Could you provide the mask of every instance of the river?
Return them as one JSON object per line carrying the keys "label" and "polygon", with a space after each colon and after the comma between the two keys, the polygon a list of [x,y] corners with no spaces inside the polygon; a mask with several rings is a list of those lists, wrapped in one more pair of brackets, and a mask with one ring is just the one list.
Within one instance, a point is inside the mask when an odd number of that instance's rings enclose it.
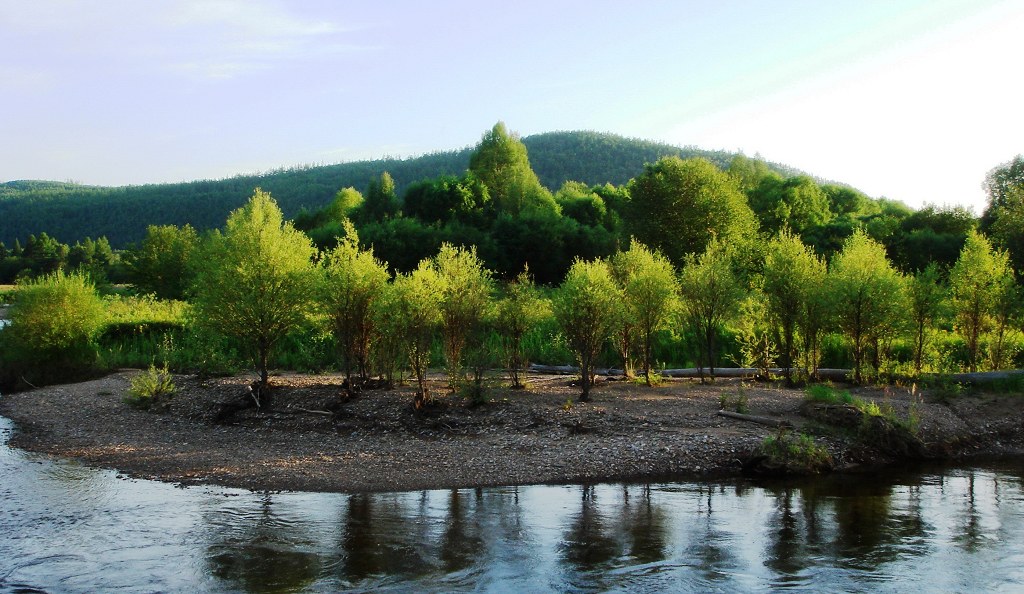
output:
{"label": "river", "polygon": [[1024,582],[1024,464],[769,483],[740,481],[663,483],[647,485],[539,486],[356,495],[252,492],[214,487],[181,488],[158,482],[125,479],[114,472],[48,459],[5,446],[13,424],[0,416],[0,593],[59,592],[331,592],[339,590],[553,592],[576,591],[803,591],[940,592],[1022,591]]}

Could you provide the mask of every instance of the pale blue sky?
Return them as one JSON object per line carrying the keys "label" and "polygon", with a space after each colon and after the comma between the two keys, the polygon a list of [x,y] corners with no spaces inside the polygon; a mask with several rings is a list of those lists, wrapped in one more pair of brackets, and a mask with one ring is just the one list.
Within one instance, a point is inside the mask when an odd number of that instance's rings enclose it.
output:
{"label": "pale blue sky", "polygon": [[556,130],[588,129],[711,149],[743,150],[919,207],[926,202],[984,207],[981,181],[988,170],[1024,151],[1024,85],[1018,81],[1024,44],[1024,2],[967,0],[812,1],[650,1],[385,2],[238,0],[0,0],[0,180],[47,179],[114,185],[213,178],[292,165],[411,155],[472,145],[498,119],[523,135]]}

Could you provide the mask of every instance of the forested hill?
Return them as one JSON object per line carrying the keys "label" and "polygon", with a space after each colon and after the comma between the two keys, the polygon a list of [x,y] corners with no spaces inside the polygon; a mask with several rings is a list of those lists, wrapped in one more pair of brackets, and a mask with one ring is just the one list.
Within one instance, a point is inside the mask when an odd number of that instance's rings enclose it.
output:
{"label": "forested hill", "polygon": [[[289,218],[297,214],[303,207],[316,210],[330,202],[339,189],[351,186],[363,191],[371,179],[386,171],[394,178],[399,196],[410,183],[447,174],[458,175],[467,169],[472,148],[438,153],[407,159],[388,159],[286,169],[253,175],[240,175],[229,179],[118,187],[102,187],[43,181],[16,181],[0,184],[0,240],[11,246],[17,238],[23,242],[28,235],[44,232],[68,244],[87,237],[107,237],[115,248],[140,240],[149,224],[191,225],[199,230],[221,227],[230,211],[244,204],[258,186],[271,193]],[[523,138],[533,167],[544,186],[556,191],[568,179],[592,185],[609,182],[619,186],[639,174],[645,164],[667,155],[704,157],[724,168],[734,155],[723,151],[705,151],[592,132],[551,132]],[[776,165],[778,172],[788,175],[795,171]]]}

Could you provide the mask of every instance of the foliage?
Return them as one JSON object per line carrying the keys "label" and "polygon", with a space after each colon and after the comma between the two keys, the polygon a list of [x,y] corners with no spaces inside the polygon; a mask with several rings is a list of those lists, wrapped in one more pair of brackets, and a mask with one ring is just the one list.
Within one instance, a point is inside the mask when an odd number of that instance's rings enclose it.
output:
{"label": "foliage", "polygon": [[816,444],[811,436],[803,433],[793,434],[781,429],[777,435],[766,437],[758,449],[758,453],[766,457],[770,466],[790,472],[806,472],[815,473],[830,467],[833,460],[825,447]]}
{"label": "foliage", "polygon": [[506,285],[504,295],[496,304],[495,328],[499,336],[504,362],[513,388],[524,388],[522,376],[529,364],[525,341],[528,334],[537,327],[539,323],[550,315],[550,305],[540,294],[533,282],[528,270],[524,270],[516,279]]}
{"label": "foliage", "polygon": [[[667,327],[677,303],[678,287],[673,267],[666,258],[637,241],[632,241],[628,251],[616,253],[610,260],[611,270],[622,292],[623,300],[621,311],[619,332],[628,337],[634,329],[640,341],[640,359],[646,382],[651,385],[652,350],[655,333]],[[625,350],[628,356],[628,343]]]}
{"label": "foliage", "polygon": [[931,263],[924,269],[914,275],[909,284],[909,301],[911,318],[913,323],[914,345],[914,371],[916,375],[920,375],[923,368],[925,355],[931,330],[943,312],[943,307],[946,297],[944,288],[941,283],[940,273],[937,264]]}
{"label": "foliage", "polygon": [[454,390],[462,379],[462,355],[467,341],[477,334],[492,306],[491,293],[493,289],[492,273],[484,267],[473,248],[467,249],[444,244],[433,260],[440,281],[441,299],[441,331],[450,388]]}
{"label": "foliage", "polygon": [[543,187],[530,165],[526,147],[517,136],[509,133],[503,122],[499,122],[485,134],[470,156],[469,170],[487,189],[498,211],[514,215],[531,214],[545,215],[558,213],[558,207],[549,191]]}
{"label": "foliage", "polygon": [[193,253],[199,244],[199,239],[195,230],[187,224],[180,228],[170,225],[148,225],[146,232],[146,236],[138,247],[127,252],[126,259],[132,284],[142,293],[151,293],[162,299],[183,299],[192,282],[192,273],[189,266]]}
{"label": "foliage", "polygon": [[685,323],[694,330],[698,345],[698,364],[704,381],[703,370],[707,366],[713,381],[716,358],[716,343],[720,328],[731,319],[743,296],[743,290],[732,268],[732,260],[725,245],[714,237],[706,251],[698,257],[688,256],[680,275],[681,310]]}
{"label": "foliage", "polygon": [[432,260],[424,260],[411,273],[403,273],[396,276],[393,283],[394,297],[390,304],[393,327],[402,342],[402,346],[417,381],[418,389],[418,402],[427,402],[430,398],[425,382],[426,371],[430,363],[431,348],[436,334],[442,322],[442,306],[443,282]]}
{"label": "foliage", "polygon": [[682,160],[677,157],[665,157],[645,167],[642,173],[629,183],[631,200],[627,218],[629,230],[637,240],[661,252],[676,266],[681,266],[687,256],[702,253],[715,236],[725,244],[741,243],[752,236],[756,228],[755,218],[744,196],[737,188],[731,178],[708,161],[701,159]]}
{"label": "foliage", "polygon": [[804,361],[810,363],[806,371],[813,374],[816,359],[817,337],[823,324],[818,316],[823,310],[820,303],[822,287],[826,271],[824,263],[796,236],[785,230],[767,244],[763,270],[762,290],[767,302],[767,313],[777,329],[780,338],[781,362],[787,381],[792,379],[792,370],[799,358],[798,335],[803,337]]}
{"label": "foliage", "polygon": [[267,385],[269,358],[272,350],[278,342],[302,323],[310,313],[314,296],[312,260],[314,249],[309,239],[283,220],[281,211],[269,194],[257,189],[248,204],[229,215],[224,233],[215,233],[202,246],[199,257],[204,264],[198,271],[195,292],[196,320],[219,333],[238,340],[255,353],[261,384]]}
{"label": "foliage", "polygon": [[[983,235],[972,231],[968,236],[960,256],[949,275],[952,305],[956,319],[955,330],[964,340],[967,346],[969,371],[977,371],[980,360],[982,341],[984,334],[995,327],[997,307],[1001,302],[1009,308],[1013,298],[1008,293],[1012,290],[1013,276],[1007,253],[993,249],[990,243]],[[1009,315],[1004,318],[1008,324]]]}
{"label": "foliage", "polygon": [[51,274],[19,284],[10,309],[10,325],[0,333],[0,352],[4,369],[0,383],[11,385],[16,378],[31,383],[51,382],[74,378],[93,369],[96,357],[96,339],[104,322],[103,304],[94,286],[83,273],[75,272],[67,274],[60,270]]}
{"label": "foliage", "polygon": [[331,329],[341,353],[342,367],[348,380],[355,371],[363,378],[369,377],[371,348],[379,333],[375,323],[373,312],[384,291],[390,276],[384,264],[375,258],[372,249],[360,250],[358,234],[348,221],[344,239],[325,256],[320,299],[331,325]]}
{"label": "foliage", "polygon": [[906,284],[901,274],[892,267],[882,246],[859,231],[847,241],[841,253],[833,260],[829,276],[829,283],[833,296],[833,306],[838,326],[846,336],[853,352],[855,381],[861,382],[868,348],[874,347],[874,367],[878,369],[882,345],[899,332],[906,307]]}
{"label": "foliage", "polygon": [[155,365],[151,364],[148,370],[137,375],[130,380],[130,386],[128,394],[123,400],[129,405],[137,408],[148,409],[155,405],[159,405],[167,398],[173,395],[177,390],[167,366],[158,369]]}
{"label": "foliage", "polygon": [[607,263],[601,260],[588,261],[578,260],[573,264],[554,297],[552,305],[555,317],[558,322],[570,348],[576,356],[580,366],[582,391],[580,401],[588,401],[593,378],[594,363],[603,345],[609,336],[616,318],[615,311],[620,299],[620,292],[612,277]]}

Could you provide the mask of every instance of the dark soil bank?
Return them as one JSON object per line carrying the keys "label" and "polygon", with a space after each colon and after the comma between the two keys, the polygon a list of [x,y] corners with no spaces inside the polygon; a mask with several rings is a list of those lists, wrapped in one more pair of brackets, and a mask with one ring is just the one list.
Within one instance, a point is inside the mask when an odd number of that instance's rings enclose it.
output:
{"label": "dark soil bank", "polygon": [[804,392],[774,385],[721,380],[707,387],[692,380],[672,380],[653,388],[624,381],[600,381],[587,404],[574,403],[578,390],[567,376],[529,376],[530,390],[493,389],[491,402],[474,408],[447,392],[439,376],[431,383],[436,405],[421,414],[412,410],[413,389],[368,390],[341,404],[341,378],[333,375],[285,375],[272,378],[274,409],[268,412],[246,409],[215,423],[221,404],[240,397],[251,378],[242,377],[201,380],[186,376],[174,377],[179,391],[160,411],[139,411],[121,402],[136,371],[123,371],[98,380],[0,396],[0,414],[15,420],[18,429],[10,444],[32,451],[80,460],[91,465],[114,468],[128,475],[190,484],[205,483],[253,489],[352,492],[542,483],[665,479],[738,474],[757,446],[778,428],[718,415],[721,397],[746,396],[749,415],[785,421],[811,434],[830,451],[837,470],[856,470],[899,461],[910,454],[938,458],[1017,454],[1023,451],[1024,403],[1017,395],[961,396],[947,403],[900,388],[859,388],[855,395],[891,408],[899,418],[908,418],[913,405],[920,418],[918,434],[923,447],[917,454],[865,441],[853,431],[826,426],[820,414],[805,414]]}

